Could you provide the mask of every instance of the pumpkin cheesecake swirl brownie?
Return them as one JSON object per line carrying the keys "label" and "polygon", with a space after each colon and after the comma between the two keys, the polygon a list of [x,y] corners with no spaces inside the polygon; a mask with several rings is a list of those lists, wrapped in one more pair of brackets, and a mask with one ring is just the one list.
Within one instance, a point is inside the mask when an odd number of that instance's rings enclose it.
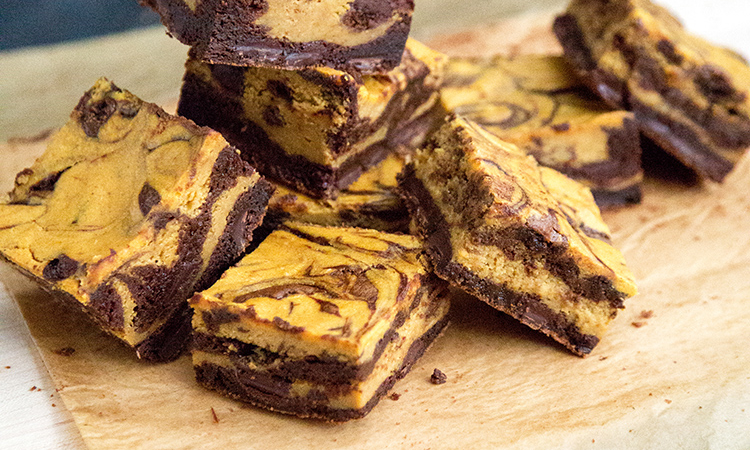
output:
{"label": "pumpkin cheesecake swirl brownie", "polygon": [[744,59],[732,51],[715,46],[698,37],[689,34],[667,10],[646,0],[573,0],[564,14],[555,20],[554,29],[567,57],[590,87],[612,106],[633,111],[641,130],[651,139],[703,178],[721,182],[750,144],[750,68]]}
{"label": "pumpkin cheesecake swirl brownie", "polygon": [[578,355],[586,355],[595,347],[626,298],[637,291],[632,277],[620,252],[610,244],[608,227],[603,222],[590,191],[582,185],[553,170],[539,165],[516,146],[502,141],[470,121],[452,115],[428,141],[399,177],[399,186],[425,243],[427,255],[435,273],[527,325],[549,335]]}
{"label": "pumpkin cheesecake swirl brownie", "polygon": [[640,134],[632,113],[622,110],[614,110],[591,92],[575,74],[573,69],[562,56],[524,55],[512,58],[497,56],[490,58],[451,58],[446,67],[446,78],[440,95],[445,108],[477,123],[507,142],[514,143],[533,156],[541,165],[553,168],[589,186],[600,208],[640,202],[642,180]]}
{"label": "pumpkin cheesecake swirl brownie", "polygon": [[207,62],[243,66],[258,66],[296,69],[317,66],[325,66],[368,73],[384,72],[392,69],[399,64],[410,29],[414,4],[413,0],[250,0],[140,0],[141,4],[151,7],[159,13],[170,34],[186,44],[193,46],[196,57]]}
{"label": "pumpkin cheesecake swirl brownie", "polygon": [[193,57],[188,60],[178,108],[178,113],[202,125],[209,126],[220,132],[234,145],[242,151],[242,156],[269,179],[315,198],[331,198],[358,178],[362,173],[382,160],[396,148],[420,143],[429,128],[434,124],[445,56],[409,39],[401,64],[387,74],[362,76],[326,67],[296,71],[253,67],[236,67],[203,63]]}
{"label": "pumpkin cheesecake swirl brownie", "polygon": [[82,307],[103,329],[135,348],[138,357],[154,360],[167,360],[177,357],[186,344],[190,331],[190,312],[186,302],[195,291],[210,286],[225,268],[237,261],[252,238],[252,232],[261,220],[272,188],[218,133],[166,113],[154,104],[144,102],[102,78],[83,96],[71,116],[71,120],[52,137],[47,150],[32,166],[18,174],[9,203],[0,205],[0,256],[50,290],[63,293],[63,297]]}
{"label": "pumpkin cheesecake swirl brownie", "polygon": [[416,237],[356,228],[337,228],[287,222],[266,238],[256,249],[227,271],[215,285],[193,297],[189,304],[195,309],[193,361],[199,383],[234,398],[275,411],[333,421],[344,421],[366,415],[399,379],[403,377],[446,325],[449,306],[443,281],[427,272],[418,259],[423,247]]}

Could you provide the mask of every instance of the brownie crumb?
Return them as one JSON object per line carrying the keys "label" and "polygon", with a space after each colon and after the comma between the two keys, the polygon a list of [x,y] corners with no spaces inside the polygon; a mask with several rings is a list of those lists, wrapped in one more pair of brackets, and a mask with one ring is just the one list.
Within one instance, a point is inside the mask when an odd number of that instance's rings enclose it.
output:
{"label": "brownie crumb", "polygon": [[647,324],[645,323],[647,322],[640,321],[636,321],[631,323],[632,326],[638,328],[642,327]]}
{"label": "brownie crumb", "polygon": [[211,407],[211,411],[214,424],[215,423],[219,423],[219,419],[213,407]]}
{"label": "brownie crumb", "polygon": [[388,398],[394,401],[396,401],[400,399],[400,394],[393,392],[395,393],[390,394]]}
{"label": "brownie crumb", "polygon": [[51,404],[52,407],[56,407],[56,404],[54,403]]}
{"label": "brownie crumb", "polygon": [[32,392],[37,390],[38,388],[35,386],[33,386],[28,390]]}
{"label": "brownie crumb", "polygon": [[11,369],[11,366],[7,365],[9,366],[5,366],[5,369]]}
{"label": "brownie crumb", "polygon": [[653,317],[654,313],[654,311],[652,310],[643,310],[645,311],[641,311],[640,316],[641,318],[646,319]]}
{"label": "brownie crumb", "polygon": [[71,347],[65,347],[52,351],[56,354],[67,357],[72,355],[75,353],[75,349]]}
{"label": "brownie crumb", "polygon": [[437,385],[444,384],[447,380],[447,376],[443,372],[436,368],[435,368],[430,378],[430,382],[433,384]]}

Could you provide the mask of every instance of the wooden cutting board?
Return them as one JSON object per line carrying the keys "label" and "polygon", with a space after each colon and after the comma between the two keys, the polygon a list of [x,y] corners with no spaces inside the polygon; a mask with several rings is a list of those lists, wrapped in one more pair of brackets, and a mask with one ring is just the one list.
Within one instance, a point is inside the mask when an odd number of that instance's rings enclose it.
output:
{"label": "wooden cutting board", "polygon": [[[587,359],[576,358],[545,337],[531,331],[470,297],[456,296],[451,313],[451,326],[394,390],[399,399],[386,398],[364,419],[337,425],[298,419],[262,411],[222,397],[196,386],[188,357],[165,365],[138,362],[130,351],[94,327],[85,317],[55,301],[6,266],[0,267],[0,279],[19,305],[60,394],[89,448],[346,448],[369,449],[398,448],[436,449],[665,448],[750,448],[750,355],[746,343],[750,330],[750,161],[745,158],[723,185],[700,185],[687,177],[674,176],[667,165],[646,179],[643,204],[605,213],[605,218],[637,279],[641,294],[629,300],[603,341]],[[431,42],[452,53],[556,51],[549,29],[550,14],[487,27]],[[6,192],[14,175],[44,150],[44,140],[18,140],[0,145],[0,186]],[[447,374],[448,383],[437,386],[428,381],[434,367]]]}

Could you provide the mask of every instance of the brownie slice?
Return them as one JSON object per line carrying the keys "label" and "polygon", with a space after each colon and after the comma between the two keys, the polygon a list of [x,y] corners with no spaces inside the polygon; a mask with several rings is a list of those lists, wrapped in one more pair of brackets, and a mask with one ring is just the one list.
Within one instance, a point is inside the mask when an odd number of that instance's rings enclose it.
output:
{"label": "brownie slice", "polygon": [[553,168],[588,186],[592,191],[600,208],[640,202],[642,184],[640,135],[632,113],[622,110],[614,110],[592,93],[575,74],[573,69],[561,56],[539,55],[525,55],[512,58],[500,56],[489,58],[451,58],[446,68],[446,79],[441,90],[441,98],[446,109],[478,123],[505,141],[514,143],[533,156],[542,165]]}
{"label": "brownie slice", "polygon": [[237,67],[205,64],[192,57],[188,62],[177,112],[200,124],[215,128],[242,151],[243,157],[269,179],[316,198],[331,198],[355,180],[366,170],[381,161],[397,146],[419,143],[433,123],[445,57],[410,39],[400,66],[384,75],[361,76],[329,68],[305,69],[297,71],[251,67]]}
{"label": "brownie slice", "polygon": [[218,133],[166,113],[156,105],[144,102],[102,78],[81,99],[67,124],[53,136],[47,150],[32,166],[18,174],[9,204],[0,204],[0,255],[23,273],[85,310],[102,328],[135,349],[140,359],[165,360],[176,358],[184,348],[190,332],[190,312],[186,302],[195,292],[211,285],[227,267],[236,262],[252,238],[252,232],[263,217],[272,188]]}
{"label": "brownie slice", "polygon": [[186,0],[139,0],[142,5],[149,6],[159,13],[170,34],[186,44],[193,46],[195,56],[205,62],[244,66],[258,66],[296,69],[317,66],[327,66],[345,70],[356,70],[365,73],[376,73],[391,70],[399,64],[410,29],[414,5],[413,0],[315,0],[260,0],[256,1]]}
{"label": "brownie slice", "polygon": [[688,33],[668,11],[646,0],[573,0],[565,13],[555,20],[554,30],[564,49],[565,54],[590,87],[612,106],[633,111],[640,128],[650,138],[703,178],[721,182],[750,144],[750,69],[744,59],[732,51],[718,47]]}
{"label": "brownie slice", "polygon": [[281,186],[277,186],[274,194],[269,201],[268,211],[264,224],[272,226],[287,220],[329,226],[361,227],[390,232],[407,232],[410,217],[402,198],[396,191],[397,185],[396,177],[404,167],[406,155],[394,153],[361,175],[354,183],[340,191],[336,199],[316,199]]}
{"label": "brownie slice", "polygon": [[416,237],[356,228],[325,227],[288,222],[267,237],[256,250],[245,257],[212,287],[194,296],[189,303],[195,310],[193,324],[195,335],[193,359],[198,383],[226,395],[273,411],[333,421],[344,421],[365,416],[400,378],[404,377],[420,356],[447,324],[448,301],[444,282],[426,271],[418,259],[423,247]]}
{"label": "brownie slice", "polygon": [[479,126],[460,117],[452,116],[428,141],[399,177],[399,187],[415,220],[417,229],[424,239],[427,255],[435,273],[494,307],[509,314],[530,327],[546,333],[578,355],[586,355],[595,347],[626,298],[636,293],[635,283],[620,252],[611,245],[607,228],[588,188],[551,169],[539,166],[534,159],[514,145],[502,141]]}

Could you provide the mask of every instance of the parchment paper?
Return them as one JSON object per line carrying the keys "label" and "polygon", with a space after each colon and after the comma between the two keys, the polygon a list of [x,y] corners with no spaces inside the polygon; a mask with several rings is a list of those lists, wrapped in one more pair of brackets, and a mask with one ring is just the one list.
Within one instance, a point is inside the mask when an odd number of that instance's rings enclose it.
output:
{"label": "parchment paper", "polygon": [[[364,419],[337,425],[298,419],[248,407],[195,385],[188,357],[169,364],[150,364],[137,361],[131,351],[98,330],[78,312],[61,305],[6,266],[0,266],[0,278],[18,302],[67,408],[71,411],[87,445],[93,448],[226,448],[489,449],[616,448],[750,449],[750,353],[747,342],[750,326],[750,160],[746,156],[723,185],[703,185],[668,175],[647,178],[643,204],[604,214],[637,279],[641,294],[629,300],[600,345],[585,359],[574,356],[550,340],[531,331],[476,300],[459,295],[453,300],[451,326],[394,390],[399,400],[386,398]],[[43,150],[43,144],[19,141],[0,146],[2,188],[6,191],[13,176]],[[435,367],[448,375],[447,384],[433,386],[428,379]],[[505,41],[523,51],[523,43],[506,34]]]}

